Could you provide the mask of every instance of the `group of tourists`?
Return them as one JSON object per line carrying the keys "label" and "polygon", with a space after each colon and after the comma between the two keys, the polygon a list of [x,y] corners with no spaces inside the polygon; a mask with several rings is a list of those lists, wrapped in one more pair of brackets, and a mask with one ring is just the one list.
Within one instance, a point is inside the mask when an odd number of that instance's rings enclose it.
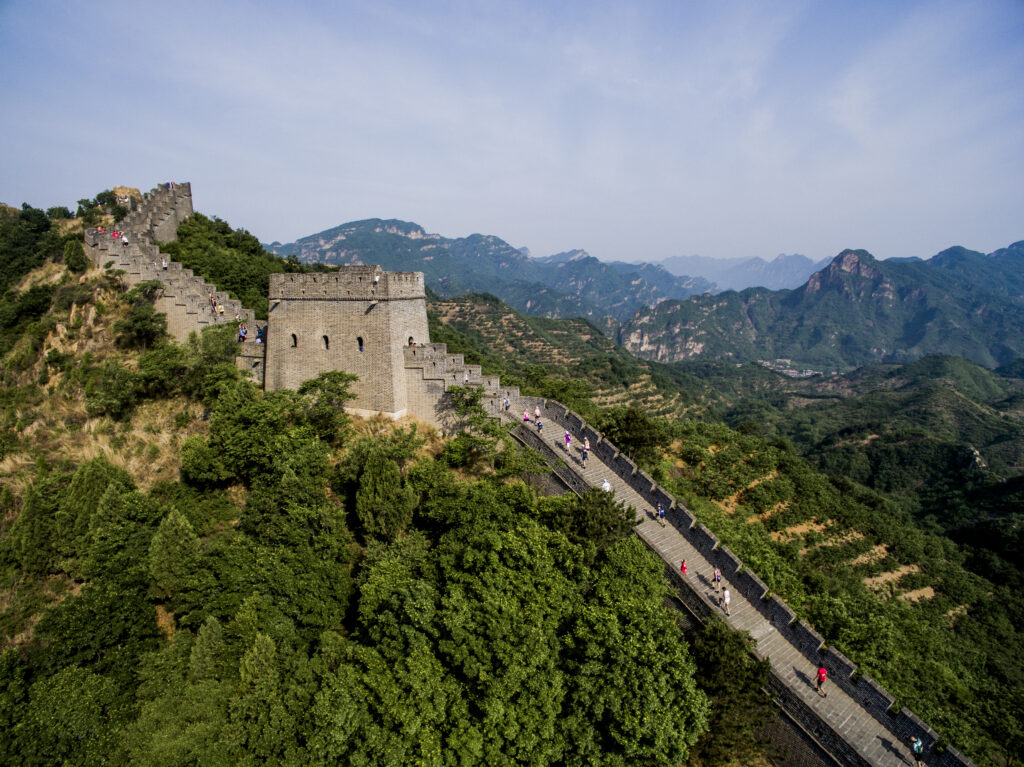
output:
{"label": "group of tourists", "polygon": [[[127,248],[128,240],[126,233],[116,230],[111,230],[111,237],[115,242],[120,241],[124,250]],[[97,233],[105,234],[107,230],[102,226],[97,226],[96,229]]]}
{"label": "group of tourists", "polygon": [[[248,329],[245,322],[240,322],[238,326],[238,343],[244,343],[248,337]],[[263,344],[266,340],[266,326],[256,326],[256,336],[254,340],[256,344]]]}
{"label": "group of tourists", "polygon": [[208,295],[211,308],[211,313],[216,317],[223,318],[225,310],[222,302],[219,302],[212,291]]}
{"label": "group of tourists", "polygon": [[[591,448],[589,437],[585,437],[582,444],[579,448],[581,466],[585,469]],[[544,425],[539,405],[534,408],[532,417],[532,421],[538,433],[542,433]],[[571,454],[571,448],[573,439],[571,433],[566,429],[564,432],[564,444],[563,448],[567,454]],[[531,424],[531,415],[528,409],[523,411],[523,422],[525,426]],[[510,401],[506,392],[503,402],[503,406],[506,413],[510,408]],[[610,491],[610,484],[605,490]],[[608,484],[606,479],[603,484]]]}
{"label": "group of tourists", "polygon": [[[727,616],[731,616],[731,594],[728,587],[724,586],[722,572],[719,567],[715,567],[711,577],[712,584],[715,590],[718,605]],[[682,559],[680,567],[680,572],[683,576],[687,576],[689,567],[686,559]],[[664,519],[664,507],[659,503],[657,512],[660,519]]]}

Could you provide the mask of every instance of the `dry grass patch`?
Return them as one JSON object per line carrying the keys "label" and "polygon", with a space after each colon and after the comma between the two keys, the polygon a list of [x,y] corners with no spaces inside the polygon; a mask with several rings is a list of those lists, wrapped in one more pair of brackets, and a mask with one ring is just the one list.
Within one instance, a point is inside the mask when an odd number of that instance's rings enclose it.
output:
{"label": "dry grass patch", "polygon": [[176,623],[174,613],[168,610],[162,605],[156,605],[155,609],[157,626],[166,639],[170,639],[176,631]]}
{"label": "dry grass patch", "polygon": [[727,498],[721,501],[715,501],[727,514],[734,514],[738,506],[738,499],[740,495],[748,490],[752,489],[763,482],[772,480],[778,477],[778,472],[774,470],[768,474],[755,479],[746,486]]}
{"label": "dry grass patch", "polygon": [[814,519],[802,522],[779,531],[770,532],[770,537],[776,541],[780,541],[803,536],[810,532],[824,533],[827,528],[825,524]]}
{"label": "dry grass patch", "polygon": [[949,619],[949,625],[952,629],[954,627],[959,617],[967,614],[968,608],[966,604],[961,604],[947,611],[946,615]]}
{"label": "dry grass patch", "polygon": [[912,602],[918,602],[922,600],[932,599],[935,595],[935,590],[930,586],[921,588],[900,594],[900,598]]}
{"label": "dry grass patch", "polygon": [[920,566],[916,564],[902,566],[895,570],[885,572],[878,575],[863,579],[863,583],[870,588],[875,589],[879,589],[891,583],[895,583],[905,576],[914,573],[920,572]]}

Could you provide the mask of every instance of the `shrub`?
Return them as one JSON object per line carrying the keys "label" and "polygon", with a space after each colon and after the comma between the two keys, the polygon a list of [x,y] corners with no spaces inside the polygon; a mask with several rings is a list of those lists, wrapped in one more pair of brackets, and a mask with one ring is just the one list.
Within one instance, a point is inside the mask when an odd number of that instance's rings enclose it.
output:
{"label": "shrub", "polygon": [[84,245],[79,239],[73,239],[66,242],[63,247],[63,258],[65,266],[73,273],[83,273],[89,268],[89,261],[84,252]]}

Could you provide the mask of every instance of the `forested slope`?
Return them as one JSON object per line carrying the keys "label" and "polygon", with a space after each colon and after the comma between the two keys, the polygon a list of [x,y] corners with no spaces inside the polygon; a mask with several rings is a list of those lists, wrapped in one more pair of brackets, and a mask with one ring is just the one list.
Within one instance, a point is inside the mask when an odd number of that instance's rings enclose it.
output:
{"label": "forested slope", "polygon": [[[109,271],[74,276],[50,259],[19,276],[13,302],[40,281],[52,285],[52,300],[15,334],[3,362],[0,581],[0,762],[30,765],[167,764],[664,764],[722,764],[737,755],[761,758],[753,733],[770,709],[758,691],[765,673],[719,625],[687,638],[664,603],[667,593],[660,563],[629,535],[629,512],[600,491],[584,497],[541,497],[525,482],[538,465],[465,401],[471,430],[451,440],[386,422],[352,422],[343,414],[347,377],[328,373],[295,392],[262,393],[238,377],[229,329],[215,328],[181,348],[166,340],[145,283],[124,294]],[[738,712],[709,732],[709,697]]]}

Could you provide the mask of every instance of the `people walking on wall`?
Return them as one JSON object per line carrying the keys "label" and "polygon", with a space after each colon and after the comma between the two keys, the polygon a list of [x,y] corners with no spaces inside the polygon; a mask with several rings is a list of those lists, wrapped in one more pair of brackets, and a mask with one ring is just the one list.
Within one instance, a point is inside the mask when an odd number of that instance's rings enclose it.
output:
{"label": "people walking on wall", "polygon": [[590,450],[589,438],[585,438],[581,452],[582,466],[585,470],[586,464]]}
{"label": "people walking on wall", "polygon": [[264,331],[264,327],[257,326],[257,331],[256,336],[255,343],[260,344],[263,342],[265,335]]}
{"label": "people walking on wall", "polygon": [[731,595],[728,588],[724,588],[721,597],[723,609],[727,616],[731,616],[730,601],[731,603]]}
{"label": "people walking on wall", "polygon": [[529,410],[524,410],[523,416],[523,420],[525,424],[529,424],[530,422],[530,415],[528,411]]}
{"label": "people walking on wall", "polygon": [[570,451],[570,447],[572,439],[570,432],[566,430],[564,434],[564,440],[565,450],[567,453]]}
{"label": "people walking on wall", "polygon": [[121,238],[122,245],[123,249],[127,249],[128,239],[126,235],[122,233]]}
{"label": "people walking on wall", "polygon": [[818,668],[816,682],[816,689],[819,695],[823,697],[827,697],[827,693],[822,689],[827,679],[827,671],[823,666]]}
{"label": "people walking on wall", "polygon": [[162,270],[167,271],[168,269],[168,263],[166,257],[162,258]]}
{"label": "people walking on wall", "polygon": [[508,412],[510,408],[510,402],[507,392],[504,397],[503,402],[504,412]]}
{"label": "people walking on wall", "polygon": [[914,756],[916,767],[924,767],[923,755],[924,747],[923,741],[918,736],[912,736],[910,739],[911,750]]}
{"label": "people walking on wall", "polygon": [[680,567],[680,571],[683,576],[686,576],[688,573],[688,566],[685,558],[681,563]]}
{"label": "people walking on wall", "polygon": [[222,318],[224,314],[224,307],[222,303],[218,303],[217,309],[218,315]]}
{"label": "people walking on wall", "polygon": [[469,374],[467,370],[465,373],[464,371],[464,385],[468,385],[469,381]]}
{"label": "people walking on wall", "polygon": [[608,480],[606,478],[602,479],[601,489],[606,492],[611,492],[611,486]]}
{"label": "people walking on wall", "polygon": [[665,521],[666,512],[662,504],[658,502],[657,509],[657,515],[660,523],[662,527],[665,527],[666,522]]}
{"label": "people walking on wall", "polygon": [[243,322],[238,329],[238,339],[239,343],[243,343],[246,339],[247,335],[247,327]]}
{"label": "people walking on wall", "polygon": [[536,427],[539,434],[543,429],[543,425],[542,421],[539,417],[535,419]]}

